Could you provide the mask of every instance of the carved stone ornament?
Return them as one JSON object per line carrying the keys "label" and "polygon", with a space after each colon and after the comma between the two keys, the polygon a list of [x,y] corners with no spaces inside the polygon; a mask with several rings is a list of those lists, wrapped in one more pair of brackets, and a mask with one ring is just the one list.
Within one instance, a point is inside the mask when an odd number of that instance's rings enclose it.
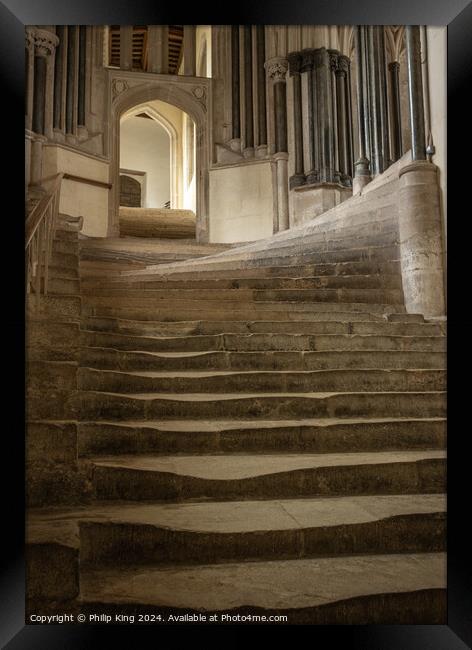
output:
{"label": "carved stone ornament", "polygon": [[292,76],[300,73],[301,66],[302,62],[302,57],[300,53],[296,52],[291,52],[293,53],[289,53],[287,57],[289,65],[289,71]]}
{"label": "carved stone ornament", "polygon": [[28,49],[32,48],[34,46],[35,40],[35,32],[34,28],[30,27],[26,27],[25,32],[25,44]]}
{"label": "carved stone ornament", "polygon": [[286,58],[280,57],[274,57],[266,62],[265,66],[267,70],[269,78],[275,82],[280,82],[285,81],[286,74],[288,69],[288,62]]}
{"label": "carved stone ornament", "polygon": [[114,101],[122,92],[126,91],[129,87],[129,85],[127,81],[122,79],[113,79],[112,86],[112,97]]}
{"label": "carved stone ornament", "polygon": [[301,65],[301,72],[308,72],[312,70],[314,65],[314,61],[315,51],[307,48],[301,51],[302,60]]}
{"label": "carved stone ornament", "polygon": [[35,55],[38,56],[49,56],[55,53],[55,48],[59,43],[59,38],[54,34],[46,30],[36,29],[34,31]]}

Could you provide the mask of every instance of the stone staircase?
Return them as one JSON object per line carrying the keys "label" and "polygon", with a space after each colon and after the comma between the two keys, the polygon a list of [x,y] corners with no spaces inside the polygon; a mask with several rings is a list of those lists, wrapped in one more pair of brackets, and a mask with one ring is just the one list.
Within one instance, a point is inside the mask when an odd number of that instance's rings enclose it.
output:
{"label": "stone staircase", "polygon": [[177,263],[164,259],[131,268],[116,252],[113,264],[96,249],[93,266],[87,258],[87,242],[83,240],[79,277],[73,273],[70,255],[76,255],[77,238],[58,239],[54,254],[58,269],[47,308],[51,314],[66,313],[76,329],[63,335],[57,322],[38,325],[30,335],[37,366],[29,372],[42,383],[29,397],[29,445],[62,458],[67,447],[89,482],[88,498],[67,504],[32,508],[29,517],[29,607],[98,613],[195,614],[287,616],[287,623],[338,624],[426,624],[445,623],[445,325],[404,311],[396,219],[386,207],[375,216],[353,205],[348,218],[320,219],[264,241]]}

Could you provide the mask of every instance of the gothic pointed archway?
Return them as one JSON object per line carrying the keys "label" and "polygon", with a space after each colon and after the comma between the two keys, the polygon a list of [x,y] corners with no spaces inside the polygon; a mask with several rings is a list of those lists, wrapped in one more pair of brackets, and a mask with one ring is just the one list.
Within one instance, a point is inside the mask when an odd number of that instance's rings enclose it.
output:
{"label": "gothic pointed archway", "polygon": [[112,71],[109,77],[109,94],[111,126],[108,144],[111,162],[110,169],[110,181],[112,185],[108,222],[108,236],[116,236],[118,232],[120,146],[119,135],[121,118],[135,107],[156,100],[163,101],[176,107],[188,114],[195,123],[196,143],[196,236],[198,241],[204,242],[208,241],[208,177],[210,142],[208,116],[210,86],[208,79],[118,71]]}

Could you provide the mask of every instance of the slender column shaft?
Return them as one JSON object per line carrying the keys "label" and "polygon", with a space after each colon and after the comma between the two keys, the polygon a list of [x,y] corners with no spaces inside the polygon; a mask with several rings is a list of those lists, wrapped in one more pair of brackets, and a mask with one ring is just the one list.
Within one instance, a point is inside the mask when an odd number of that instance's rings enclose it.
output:
{"label": "slender column shaft", "polygon": [[374,175],[381,173],[383,169],[381,130],[380,107],[380,93],[377,61],[378,57],[376,33],[377,26],[368,26],[369,65],[370,97],[371,131],[372,161],[372,171]]}
{"label": "slender column shaft", "polygon": [[231,25],[231,56],[232,88],[232,138],[238,140],[241,136],[240,95],[239,47],[239,25]]}
{"label": "slender column shaft", "polygon": [[275,122],[276,131],[275,135],[276,143],[276,152],[287,152],[287,126],[286,103],[286,86],[285,82],[279,82],[274,85],[274,98],[276,119]]}
{"label": "slender column shaft", "polygon": [[257,73],[258,110],[258,146],[267,145],[267,126],[266,103],[266,86],[265,69],[264,65],[265,61],[265,25],[257,25],[256,30]]}
{"label": "slender column shaft", "polygon": [[305,165],[307,185],[319,181],[319,161],[318,156],[319,152],[316,103],[314,61],[314,49],[305,49],[300,53],[302,57],[300,71],[302,79],[302,116],[305,109],[306,113],[304,121],[305,125],[305,132],[303,138],[304,151],[306,152]]}
{"label": "slender column shaft", "polygon": [[368,39],[368,26],[361,26],[361,43],[363,56],[362,59],[363,82],[362,94],[362,98],[364,110],[364,125],[365,143],[366,149],[365,153],[366,157],[369,162],[370,173],[373,174],[373,162],[371,130],[371,87],[369,69],[369,57],[370,53]]}
{"label": "slender column shaft", "polygon": [[33,117],[32,130],[38,134],[44,134],[45,128],[45,93],[46,85],[47,63],[45,56],[35,56],[34,65],[34,80],[33,103]]}
{"label": "slender column shaft", "polygon": [[358,122],[358,131],[359,153],[358,159],[355,164],[355,177],[363,177],[362,184],[370,177],[369,172],[369,162],[367,158],[366,126],[365,121],[365,112],[366,108],[365,95],[365,84],[364,67],[365,53],[363,39],[364,28],[358,25],[355,29],[355,47],[357,68],[356,69],[357,112]]}
{"label": "slender column shaft", "polygon": [[383,171],[387,168],[390,163],[389,136],[388,111],[387,83],[386,72],[385,49],[385,39],[384,26],[377,26],[378,77],[379,78],[380,102],[381,139],[382,147]]}
{"label": "slender column shaft", "polygon": [[347,68],[347,72],[345,78],[346,108],[347,118],[347,145],[348,167],[348,173],[352,180],[354,174],[353,169],[353,130],[352,107],[351,82],[351,73],[350,60],[346,57],[345,59]]}
{"label": "slender column shaft", "polygon": [[402,155],[401,120],[400,85],[399,87],[399,72],[400,64],[397,62],[391,62],[389,65],[390,78],[391,84],[391,125],[392,135],[391,139],[392,147],[392,160],[395,161],[399,159]]}
{"label": "slender column shaft", "polygon": [[328,89],[327,91],[328,101],[328,113],[327,118],[328,124],[329,146],[329,159],[327,180],[331,182],[340,182],[340,175],[339,171],[340,161],[337,124],[337,112],[338,108],[337,104],[336,79],[336,73],[338,61],[338,53],[333,50],[328,50],[329,60]]}
{"label": "slender column shaft", "polygon": [[78,78],[78,110],[77,115],[78,125],[85,126],[85,118],[86,80],[86,26],[82,25],[79,28],[79,55]]}
{"label": "slender column shaft", "polygon": [[303,162],[303,135],[301,85],[300,66],[301,68],[301,55],[297,53],[288,54],[289,70],[292,79],[293,89],[293,117],[294,121],[293,125],[294,131],[294,161],[295,165],[294,174],[290,178],[290,188],[302,185],[305,181]]}
{"label": "slender column shaft", "polygon": [[196,29],[195,25],[184,25],[184,75],[189,76],[196,76]]}
{"label": "slender column shaft", "polygon": [[254,133],[253,94],[252,56],[252,31],[251,26],[245,25],[243,29],[244,57],[244,97],[245,117],[244,124],[245,128],[244,137],[244,148],[249,149],[254,148]]}
{"label": "slender column shaft", "polygon": [[406,38],[407,65],[408,69],[410,120],[411,129],[412,157],[413,160],[426,160],[425,132],[422,76],[421,63],[420,36],[419,26],[406,26],[405,34]]}
{"label": "slender column shaft", "polygon": [[343,61],[340,66],[336,72],[338,107],[337,118],[338,116],[338,137],[339,163],[339,168],[342,175],[341,180],[350,175],[348,148],[349,146],[347,124],[348,118],[347,114],[346,83],[346,76],[347,72]]}
{"label": "slender column shaft", "polygon": [[74,88],[76,76],[75,71],[76,36],[76,28],[72,26],[68,26],[67,49],[67,65],[66,88],[66,133],[71,135],[74,131]]}
{"label": "slender column shaft", "polygon": [[55,57],[54,88],[53,128],[59,130],[62,128],[62,111],[63,89],[63,82],[65,59],[65,38],[66,28],[63,26],[58,26],[56,32],[59,39],[59,42],[56,48]]}

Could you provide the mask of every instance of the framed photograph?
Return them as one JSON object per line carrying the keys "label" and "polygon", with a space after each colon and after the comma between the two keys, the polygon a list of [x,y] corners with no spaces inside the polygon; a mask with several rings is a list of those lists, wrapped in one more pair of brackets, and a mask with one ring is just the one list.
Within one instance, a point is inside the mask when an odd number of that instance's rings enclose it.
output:
{"label": "framed photograph", "polygon": [[[335,642],[365,649],[466,648],[472,641],[463,491],[467,456],[460,448],[467,433],[464,386],[457,372],[447,381],[446,370],[455,354],[466,368],[470,325],[450,295],[450,286],[464,286],[468,244],[465,194],[468,108],[464,93],[470,84],[472,9],[466,0],[448,4],[360,2],[241,6],[234,13],[178,12],[189,24],[169,24],[178,14],[145,2],[119,7],[110,2],[59,5],[10,0],[0,3],[4,127],[13,142],[4,148],[7,248],[11,255],[5,280],[14,325],[7,332],[8,453],[4,461],[11,469],[5,494],[11,517],[2,592],[2,647],[87,648],[105,631],[130,640],[151,630],[155,640],[170,632],[219,635],[225,626],[239,636],[274,627],[277,634],[309,625],[315,643]],[[20,148],[16,123],[24,108],[25,149]],[[24,177],[25,221],[7,215],[17,212]]]}

